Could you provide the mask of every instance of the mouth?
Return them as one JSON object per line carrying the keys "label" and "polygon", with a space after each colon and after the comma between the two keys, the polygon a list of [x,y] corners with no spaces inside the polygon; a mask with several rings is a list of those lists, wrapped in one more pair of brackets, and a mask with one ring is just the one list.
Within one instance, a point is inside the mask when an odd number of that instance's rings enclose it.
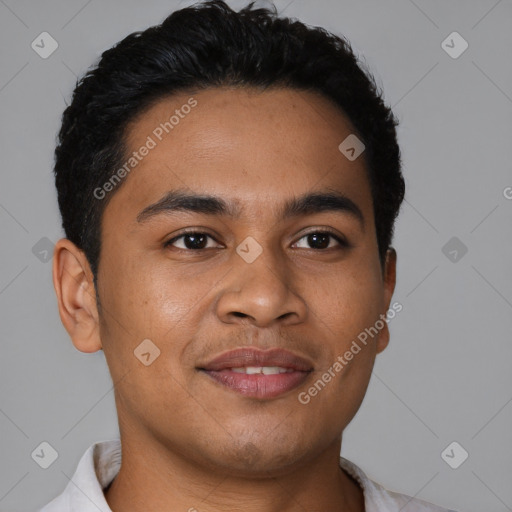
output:
{"label": "mouth", "polygon": [[[298,387],[305,381],[310,372],[306,372],[284,369],[283,373],[271,374],[265,373],[265,370],[273,372],[276,367],[248,367],[243,369],[239,368],[233,369],[227,369],[216,371],[201,370],[217,382],[232,390],[248,397],[252,397],[262,399],[267,399],[274,398]],[[252,371],[257,370],[257,373],[247,373],[242,370]]]}
{"label": "mouth", "polygon": [[218,383],[233,391],[248,397],[263,399],[274,398],[301,386],[313,370],[312,364],[304,358],[287,351],[279,349],[274,349],[262,351],[249,346],[222,354],[203,366],[196,368]]}

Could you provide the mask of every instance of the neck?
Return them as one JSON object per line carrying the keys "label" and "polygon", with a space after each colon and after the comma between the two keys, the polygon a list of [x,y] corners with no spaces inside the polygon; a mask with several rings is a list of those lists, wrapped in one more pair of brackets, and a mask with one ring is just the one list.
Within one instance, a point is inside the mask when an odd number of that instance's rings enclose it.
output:
{"label": "neck", "polygon": [[364,497],[359,484],[339,467],[341,438],[316,458],[277,474],[259,475],[249,478],[230,474],[218,468],[205,467],[196,464],[177,450],[172,451],[154,439],[133,442],[121,434],[122,460],[120,471],[105,493],[106,500],[113,512],[145,512],[149,510],[190,511],[207,510],[211,512],[240,509],[242,504],[244,512],[294,512],[332,510],[343,512],[364,512]]}

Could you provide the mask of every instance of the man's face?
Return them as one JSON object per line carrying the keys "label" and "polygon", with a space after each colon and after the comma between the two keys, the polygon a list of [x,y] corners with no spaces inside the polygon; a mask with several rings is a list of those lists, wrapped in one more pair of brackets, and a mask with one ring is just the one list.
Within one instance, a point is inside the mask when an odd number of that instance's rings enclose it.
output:
{"label": "man's face", "polygon": [[[131,124],[127,138],[130,155],[152,138],[156,145],[130,172],[105,209],[102,225],[102,248],[98,278],[101,341],[114,383],[121,431],[142,445],[149,439],[156,439],[170,450],[198,463],[237,474],[276,471],[314,456],[335,443],[360,406],[368,385],[376,353],[385,348],[389,334],[385,326],[308,402],[304,395],[351,346],[354,339],[387,312],[394,285],[394,263],[383,273],[379,262],[370,188],[363,155],[351,162],[337,147],[353,130],[344,115],[325,99],[307,92],[212,89],[161,100]],[[285,349],[305,359],[312,367],[295,388],[269,396],[263,391],[258,396],[222,385],[203,369],[220,353],[242,347]],[[172,191],[189,195],[214,196],[239,212],[235,215],[153,206]],[[308,194],[336,194],[349,199],[361,212],[361,218],[349,207],[324,208],[317,206],[283,216],[284,204]],[[158,139],[154,133],[192,96],[198,103],[173,128]],[[151,340],[161,353],[149,366],[144,365],[134,353],[143,340]],[[186,230],[197,233],[179,238]]]}

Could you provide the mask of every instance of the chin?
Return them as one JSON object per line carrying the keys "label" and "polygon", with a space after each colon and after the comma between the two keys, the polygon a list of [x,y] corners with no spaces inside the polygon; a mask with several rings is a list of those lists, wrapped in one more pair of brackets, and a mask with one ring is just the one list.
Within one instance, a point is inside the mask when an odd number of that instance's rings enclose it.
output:
{"label": "chin", "polygon": [[236,477],[264,478],[275,477],[289,472],[289,468],[308,455],[303,451],[305,444],[301,442],[293,442],[289,436],[286,440],[265,438],[258,440],[255,435],[255,440],[237,441],[229,446],[224,447],[221,453],[215,456],[217,468],[222,467],[226,473]]}

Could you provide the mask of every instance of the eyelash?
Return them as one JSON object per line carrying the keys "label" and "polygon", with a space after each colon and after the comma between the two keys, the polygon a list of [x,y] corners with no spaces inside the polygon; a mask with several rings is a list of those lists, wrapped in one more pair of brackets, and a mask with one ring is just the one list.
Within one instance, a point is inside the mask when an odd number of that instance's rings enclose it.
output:
{"label": "eyelash", "polygon": [[[303,235],[296,243],[306,237],[313,234],[328,235],[336,240],[341,248],[347,248],[351,247],[349,243],[345,240],[333,232],[329,230],[321,229],[323,230],[318,230],[312,231]],[[213,236],[206,232],[195,230],[184,232],[177,236],[169,240],[164,243],[164,248],[168,248],[172,246],[173,243],[182,238],[189,235],[205,235],[209,237],[214,240],[218,243]],[[203,251],[209,248],[196,249],[178,248],[174,248],[175,250],[189,252],[198,252]],[[322,252],[334,248],[330,247],[325,249],[317,249],[311,248],[310,250],[318,251]]]}

